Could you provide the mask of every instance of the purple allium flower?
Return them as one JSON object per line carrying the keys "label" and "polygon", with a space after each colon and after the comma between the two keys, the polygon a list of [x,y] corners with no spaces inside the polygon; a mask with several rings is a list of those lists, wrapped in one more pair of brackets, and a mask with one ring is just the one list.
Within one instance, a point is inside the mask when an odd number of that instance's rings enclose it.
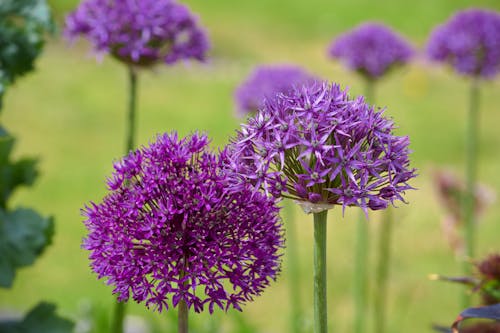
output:
{"label": "purple allium flower", "polygon": [[383,111],[376,111],[366,103],[362,96],[352,100],[338,85],[325,82],[305,85],[287,94],[280,94],[275,99],[267,100],[264,107],[241,128],[231,147],[233,156],[231,167],[237,171],[233,176],[233,189],[244,188],[249,183],[275,196],[282,196],[297,200],[308,212],[329,208],[333,205],[358,206],[374,210],[386,208],[389,202],[396,200],[404,201],[402,195],[404,191],[411,188],[406,182],[415,176],[415,170],[409,168],[409,137],[395,136],[392,132],[394,127],[393,122],[383,116]]}
{"label": "purple allium flower", "polygon": [[196,59],[202,61],[206,58],[206,53],[209,47],[209,43],[205,32],[199,25],[196,18],[187,7],[171,0],[84,0],[76,10],[67,17],[66,22],[65,34],[72,39],[82,35],[89,39],[96,50],[101,53],[109,53],[124,63],[140,66],[148,66],[160,62],[171,64],[183,59]]}
{"label": "purple allium flower", "polygon": [[449,63],[459,73],[466,75],[490,78],[496,75],[500,70],[500,14],[496,12],[482,9],[469,9],[457,13],[450,20],[444,24],[439,26],[431,33],[427,47],[427,53],[430,58],[436,61]]}
{"label": "purple allium flower", "polygon": [[179,140],[176,133],[158,136],[157,141],[130,154],[113,166],[115,170],[108,182],[110,193],[99,203],[91,203],[83,211],[89,233],[83,244],[84,248],[90,251],[91,266],[100,278],[107,278],[108,284],[114,285],[120,301],[127,301],[131,295],[136,302],[144,302],[148,307],[152,305],[160,311],[169,307],[170,302],[175,307],[181,299],[198,312],[203,310],[207,303],[211,313],[215,305],[226,310],[232,307],[240,310],[240,304],[259,294],[277,275],[280,269],[280,255],[278,251],[283,247],[282,229],[276,200],[263,194],[255,193],[247,187],[242,187],[239,193],[227,193],[227,177],[222,166],[227,165],[228,156],[225,149],[218,156],[208,150],[208,140],[206,136],[197,134]]}
{"label": "purple allium flower", "polygon": [[331,43],[329,50],[329,55],[333,58],[337,58],[343,61],[347,67],[360,73],[370,79],[376,79],[386,74],[389,70],[398,65],[407,63],[411,59],[414,54],[412,46],[402,37],[397,34],[387,26],[379,23],[365,23],[340,36]]}
{"label": "purple allium flower", "polygon": [[298,66],[290,65],[266,65],[257,67],[241,85],[235,90],[235,100],[237,107],[237,112],[241,115],[256,112],[264,105],[264,99],[273,98],[277,93],[289,92],[296,86],[301,85],[307,82],[311,82],[317,79]]}

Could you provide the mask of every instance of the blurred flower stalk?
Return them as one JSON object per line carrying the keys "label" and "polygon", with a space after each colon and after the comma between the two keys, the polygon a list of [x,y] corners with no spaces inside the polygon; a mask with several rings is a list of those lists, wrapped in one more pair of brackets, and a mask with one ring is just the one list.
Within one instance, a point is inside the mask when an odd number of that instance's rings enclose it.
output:
{"label": "blurred flower stalk", "polygon": [[[468,9],[457,13],[446,22],[438,27],[431,33],[427,46],[427,53],[430,59],[451,65],[457,73],[466,76],[470,79],[469,106],[467,121],[465,149],[465,192],[462,199],[462,205],[463,231],[465,243],[465,251],[463,261],[463,270],[465,275],[470,275],[470,266],[467,262],[475,257],[476,241],[476,210],[475,191],[477,172],[479,125],[480,87],[484,80],[494,78],[500,70],[500,14],[496,12],[482,9]],[[462,301],[464,309],[470,305],[470,298],[464,293]]]}
{"label": "blurred flower stalk", "polygon": [[[367,22],[337,37],[332,43],[328,51],[331,58],[340,60],[350,69],[356,72],[363,78],[365,85],[365,96],[367,103],[375,103],[375,91],[377,83],[395,68],[399,67],[408,63],[414,55],[414,50],[408,42],[388,27],[380,23],[372,22]],[[368,278],[371,274],[368,271],[369,264],[368,255],[371,242],[368,221],[361,211],[357,226],[355,249],[354,297],[355,303],[354,333],[365,333],[368,305]],[[389,274],[393,217],[391,208],[385,210],[381,223],[378,238],[378,257],[375,276],[373,314],[374,312],[375,333],[385,333],[387,291],[387,283]]]}

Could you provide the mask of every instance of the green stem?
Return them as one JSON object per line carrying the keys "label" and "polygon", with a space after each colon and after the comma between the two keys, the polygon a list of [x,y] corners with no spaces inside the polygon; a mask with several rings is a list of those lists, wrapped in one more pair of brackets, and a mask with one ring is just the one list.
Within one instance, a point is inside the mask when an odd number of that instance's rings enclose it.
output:
{"label": "green stem", "polygon": [[[472,271],[471,265],[469,261],[475,257],[475,208],[474,189],[476,181],[477,165],[478,118],[480,98],[479,93],[479,79],[473,79],[471,83],[470,92],[470,102],[468,115],[466,139],[466,151],[465,180],[466,184],[462,207],[463,211],[464,224],[465,256],[463,263],[463,272],[465,276],[471,275]],[[466,308],[470,306],[470,297],[468,293],[463,293],[462,303],[462,307]]]}
{"label": "green stem", "polygon": [[361,209],[357,225],[356,239],[355,258],[354,292],[355,308],[355,312],[354,333],[365,333],[365,323],[367,307],[367,293],[368,283],[367,278],[369,238],[369,225],[364,213]]}
{"label": "green stem", "polygon": [[[355,303],[354,324],[354,333],[365,333],[368,292],[368,271],[367,273],[368,265],[369,231],[368,221],[363,211],[361,210],[359,215],[356,233],[354,281],[354,299]],[[365,96],[367,103],[374,103],[374,97],[375,81],[367,78],[365,81]]]}
{"label": "green stem", "polygon": [[294,206],[290,200],[284,200],[285,210],[287,214],[286,218],[287,222],[286,224],[287,256],[287,260],[289,272],[288,276],[290,280],[289,289],[291,305],[290,320],[290,331],[293,333],[301,333],[301,327],[302,315],[301,307],[300,282],[301,284],[298,252],[298,248],[295,224],[294,223]]}
{"label": "green stem", "polygon": [[387,286],[391,255],[391,244],[393,220],[393,209],[389,206],[384,212],[379,231],[378,250],[378,258],[375,277],[374,300],[374,317],[375,333],[386,333],[387,293],[388,289]]}
{"label": "green stem", "polygon": [[375,103],[374,98],[375,84],[375,80],[367,78],[366,80],[365,78],[365,96],[364,94],[367,103],[372,104],[374,104]]}
{"label": "green stem", "polygon": [[137,71],[132,67],[128,67],[129,75],[129,98],[128,113],[127,124],[126,145],[126,149],[125,153],[127,154],[134,149],[135,143],[136,121],[137,99]]}
{"label": "green stem", "polygon": [[186,302],[183,300],[181,300],[178,305],[178,333],[188,333],[188,308]]}
{"label": "green stem", "polygon": [[126,303],[124,302],[116,301],[114,310],[114,314],[112,323],[111,332],[114,333],[122,333],[124,330],[124,319],[126,307]]}
{"label": "green stem", "polygon": [[314,282],[314,333],[327,333],[327,298],[326,261],[326,242],[327,220],[327,210],[318,213],[314,213],[314,274],[313,278]]}
{"label": "green stem", "polygon": [[[129,81],[128,111],[127,119],[126,141],[125,154],[127,154],[134,149],[136,121],[137,97],[137,74],[133,67],[128,67]],[[124,320],[126,309],[126,303],[117,300],[115,305],[111,330],[112,333],[123,333],[124,329]]]}

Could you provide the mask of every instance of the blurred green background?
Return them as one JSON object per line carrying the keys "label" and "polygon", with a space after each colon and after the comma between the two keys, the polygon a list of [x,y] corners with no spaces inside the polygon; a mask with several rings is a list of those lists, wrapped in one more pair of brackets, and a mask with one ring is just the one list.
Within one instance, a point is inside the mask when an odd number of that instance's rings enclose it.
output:
{"label": "blurred green background", "polygon": [[[55,38],[50,40],[34,74],[30,74],[8,91],[2,116],[5,125],[18,139],[17,156],[34,155],[41,158],[42,175],[34,188],[17,192],[15,203],[22,206],[32,206],[47,215],[54,214],[56,221],[56,235],[53,244],[34,266],[20,271],[12,290],[0,291],[0,308],[24,311],[42,299],[57,303],[62,314],[76,318],[88,304],[97,305],[105,311],[113,302],[110,288],[92,274],[88,266],[87,254],[79,247],[85,233],[79,210],[90,200],[99,200],[105,192],[105,177],[110,173],[113,161],[121,157],[125,143],[126,72],[124,67],[108,58],[97,64],[88,44],[83,41],[71,47],[63,40]],[[417,47],[423,46],[430,31],[457,10],[473,6],[480,6],[500,10],[500,1],[430,0],[337,0],[264,0],[242,1],[218,0],[184,0],[199,16],[210,35],[213,45],[210,62],[204,65],[188,64],[175,67],[158,66],[153,72],[141,72],[138,127],[139,143],[146,144],[158,133],[175,129],[184,135],[196,130],[208,131],[215,147],[225,144],[240,122],[234,115],[233,90],[256,65],[264,63],[295,63],[318,75],[349,87],[353,95],[362,93],[363,86],[360,78],[326,58],[326,48],[334,36],[366,20],[378,20],[390,25],[412,40]],[[440,223],[444,210],[439,206],[431,177],[433,170],[444,166],[462,174],[465,119],[468,98],[468,82],[450,71],[428,63],[421,55],[411,66],[394,72],[380,83],[376,92],[378,105],[387,107],[387,112],[399,126],[398,133],[410,135],[413,166],[419,169],[419,176],[412,184],[420,190],[407,193],[410,204],[399,207],[393,247],[395,251],[390,283],[389,332],[419,333],[429,331],[432,322],[450,324],[459,310],[459,286],[429,281],[426,276],[431,273],[460,274],[459,265],[441,233]],[[351,332],[353,307],[352,292],[354,234],[358,210],[348,210],[343,218],[340,209],[334,209],[329,217],[328,254],[330,332]],[[287,269],[287,259],[285,255],[283,273],[276,282],[252,303],[245,306],[242,315],[218,313],[214,316],[223,331],[231,332],[244,321],[249,324],[248,332],[286,332],[289,309]],[[497,125],[500,121],[500,79],[484,83],[482,88],[479,180],[496,191],[500,191],[500,137]],[[297,210],[293,222],[299,233],[299,256],[305,332],[312,331],[312,218]],[[479,257],[500,249],[500,208],[496,202],[487,212],[479,228]],[[132,314],[145,317],[167,331],[173,315],[153,313],[134,303],[130,308]],[[61,29],[64,15],[78,4],[73,0],[52,0],[52,4]],[[208,315],[192,315],[193,326],[201,331],[208,325]],[[378,226],[378,214],[371,214],[373,232]]]}

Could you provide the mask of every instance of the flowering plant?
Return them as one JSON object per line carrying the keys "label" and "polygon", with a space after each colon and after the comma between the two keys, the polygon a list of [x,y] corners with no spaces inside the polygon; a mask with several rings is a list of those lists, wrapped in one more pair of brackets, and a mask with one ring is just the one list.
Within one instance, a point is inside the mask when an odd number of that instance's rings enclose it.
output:
{"label": "flowering plant", "polygon": [[293,65],[269,65],[257,67],[241,85],[235,90],[235,99],[238,113],[241,115],[258,111],[263,105],[264,100],[273,97],[277,94],[290,92],[294,86],[298,86],[305,83],[315,81],[314,77],[301,68]]}
{"label": "flowering plant", "polygon": [[432,60],[448,63],[459,73],[466,75],[488,78],[494,77],[500,70],[500,14],[493,11],[482,9],[469,9],[457,13],[447,22],[437,27],[431,34],[427,47],[427,54]]}
{"label": "flowering plant", "polygon": [[171,64],[183,59],[188,59],[192,58],[200,61],[205,59],[209,44],[205,31],[200,27],[196,19],[186,6],[179,4],[173,0],[145,0],[137,1],[115,0],[84,0],[76,10],[66,18],[66,35],[73,39],[81,35],[87,37],[92,43],[98,53],[109,53],[122,62],[137,66],[148,66],[160,62]]}
{"label": "flowering plant", "polygon": [[207,305],[211,313],[215,306],[225,309],[232,307],[241,310],[240,304],[259,294],[277,275],[280,269],[280,249],[283,245],[282,231],[275,199],[251,191],[248,187],[242,187],[238,193],[226,193],[227,177],[224,167],[229,156],[224,149],[218,156],[208,150],[208,140],[206,136],[197,134],[181,139],[174,133],[157,136],[157,141],[130,154],[114,165],[115,170],[108,182],[110,193],[99,203],[90,203],[83,211],[89,233],[83,244],[84,248],[90,251],[91,266],[100,278],[107,278],[122,302],[131,297],[138,302],[145,302],[146,306],[152,305],[159,311],[169,308],[169,299],[174,307],[181,301],[198,313]]}
{"label": "flowering plant", "polygon": [[360,73],[364,76],[370,79],[376,79],[381,77],[386,74],[389,70],[398,65],[406,63],[413,57],[414,53],[413,49],[409,43],[387,26],[379,23],[372,22],[361,25],[335,39],[330,46],[329,51],[329,55],[333,58],[337,58],[346,63],[347,67]]}
{"label": "flowering plant", "polygon": [[409,167],[409,141],[407,136],[400,137],[393,134],[394,123],[383,116],[383,111],[377,111],[365,102],[362,96],[352,100],[338,85],[324,82],[305,85],[287,94],[279,94],[273,99],[268,100],[260,112],[243,125],[232,145],[234,151],[233,166],[236,170],[235,188],[246,188],[249,182],[256,188],[261,188],[275,196],[287,197],[297,201],[308,212],[327,209],[334,205],[355,206],[376,210],[386,208],[388,204],[398,200],[404,201],[402,193],[412,187],[406,182],[415,176],[415,170]]}

